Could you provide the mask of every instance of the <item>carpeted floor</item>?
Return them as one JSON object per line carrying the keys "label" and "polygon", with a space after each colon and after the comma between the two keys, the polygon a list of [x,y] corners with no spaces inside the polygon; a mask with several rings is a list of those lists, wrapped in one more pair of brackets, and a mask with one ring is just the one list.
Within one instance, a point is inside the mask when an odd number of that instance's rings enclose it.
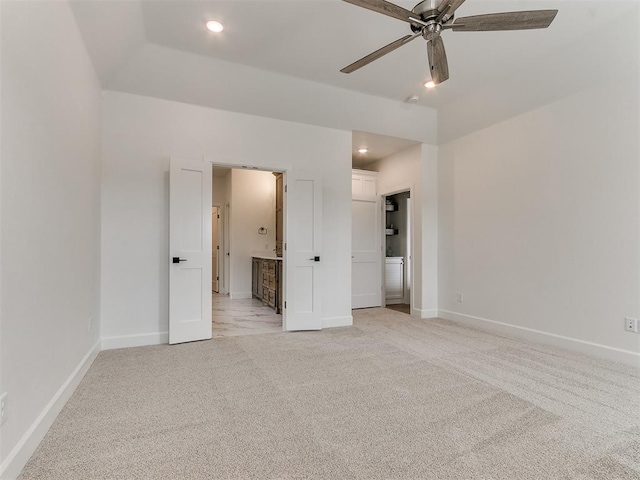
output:
{"label": "carpeted floor", "polygon": [[637,369],[541,345],[522,342],[439,320],[421,320],[383,308],[355,311],[355,327],[312,332],[232,337],[176,346],[164,345],[102,352],[22,473],[21,479],[204,479],[208,478],[321,479],[640,479],[640,373]]}

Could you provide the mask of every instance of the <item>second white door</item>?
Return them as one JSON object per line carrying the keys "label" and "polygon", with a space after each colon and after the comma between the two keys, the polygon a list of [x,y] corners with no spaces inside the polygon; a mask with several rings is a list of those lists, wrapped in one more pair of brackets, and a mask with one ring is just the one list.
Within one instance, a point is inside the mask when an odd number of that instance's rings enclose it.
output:
{"label": "second white door", "polygon": [[316,175],[289,171],[286,175],[285,198],[285,266],[285,305],[284,326],[286,331],[305,330],[318,330],[322,328],[321,307],[321,273],[323,253],[322,248],[322,180]]}
{"label": "second white door", "polygon": [[173,344],[212,338],[211,256],[212,242],[211,233],[212,165],[204,162],[171,158],[169,192],[170,200],[170,228],[169,241],[170,247],[169,270],[169,343]]}
{"label": "second white door", "polygon": [[362,174],[354,174],[352,181],[352,309],[382,306],[382,267],[381,262],[382,252],[381,248],[382,220],[381,198],[377,195],[376,180]]}

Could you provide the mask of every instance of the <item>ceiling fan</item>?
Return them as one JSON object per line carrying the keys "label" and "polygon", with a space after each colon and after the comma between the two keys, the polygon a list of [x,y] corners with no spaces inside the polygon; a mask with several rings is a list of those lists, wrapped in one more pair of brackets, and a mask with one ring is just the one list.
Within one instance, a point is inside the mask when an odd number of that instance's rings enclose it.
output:
{"label": "ceiling fan", "polygon": [[360,59],[340,71],[344,73],[351,73],[419,37],[423,37],[427,42],[427,50],[432,82],[436,85],[445,81],[449,78],[448,64],[441,34],[443,30],[450,29],[454,31],[491,31],[536,29],[547,28],[556,16],[558,10],[540,10],[497,13],[471,16],[454,19],[454,13],[466,0],[425,0],[417,4],[411,11],[384,0],[343,0],[347,2],[409,23],[412,33],[393,42]]}

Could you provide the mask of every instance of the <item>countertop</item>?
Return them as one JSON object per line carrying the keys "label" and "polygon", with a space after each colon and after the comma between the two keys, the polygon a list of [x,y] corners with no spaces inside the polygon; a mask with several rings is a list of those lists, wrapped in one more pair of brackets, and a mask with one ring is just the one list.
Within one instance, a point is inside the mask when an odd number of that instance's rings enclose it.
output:
{"label": "countertop", "polygon": [[282,261],[284,257],[278,257],[274,254],[276,253],[264,252],[253,252],[252,255],[253,258],[258,258],[262,259],[271,260]]}

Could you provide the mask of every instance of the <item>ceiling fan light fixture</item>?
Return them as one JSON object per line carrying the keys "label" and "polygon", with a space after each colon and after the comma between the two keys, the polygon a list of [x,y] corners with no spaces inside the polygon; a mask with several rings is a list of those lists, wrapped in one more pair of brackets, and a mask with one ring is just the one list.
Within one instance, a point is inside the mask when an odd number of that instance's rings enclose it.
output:
{"label": "ceiling fan light fixture", "polygon": [[211,20],[207,21],[206,26],[208,30],[215,33],[219,33],[223,31],[224,27],[221,22],[220,22],[216,20]]}
{"label": "ceiling fan light fixture", "polygon": [[425,88],[430,89],[431,89],[435,88],[436,84],[431,80],[429,81],[428,81],[424,84]]}
{"label": "ceiling fan light fixture", "polygon": [[368,149],[363,147],[364,148],[359,148],[358,151],[360,154],[366,154],[368,151]]}

